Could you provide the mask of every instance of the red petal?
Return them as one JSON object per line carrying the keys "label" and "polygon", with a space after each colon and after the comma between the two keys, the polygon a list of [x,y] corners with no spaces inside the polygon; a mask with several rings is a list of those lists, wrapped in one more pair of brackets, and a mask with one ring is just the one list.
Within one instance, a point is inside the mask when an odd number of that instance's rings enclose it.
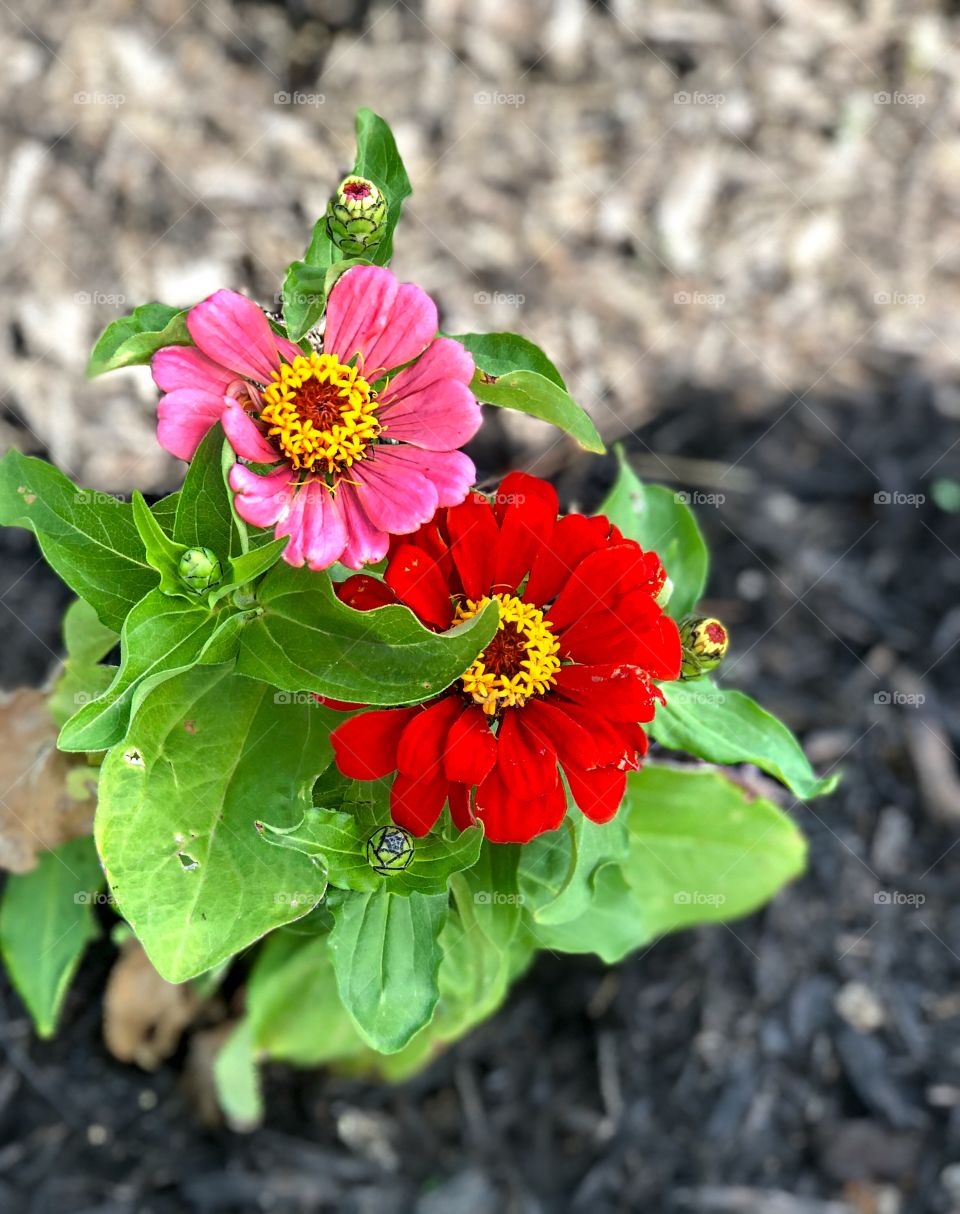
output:
{"label": "red petal", "polygon": [[391,559],[386,570],[385,579],[401,601],[413,610],[423,623],[442,629],[449,628],[453,618],[453,608],[448,585],[435,561],[419,547],[409,543],[401,546]]}
{"label": "red petal", "polygon": [[613,608],[618,596],[614,592],[623,575],[625,563],[631,560],[634,545],[620,544],[594,552],[581,561],[573,575],[567,582],[549,613],[549,617],[555,628],[563,629],[580,620],[589,612],[599,607]]}
{"label": "red petal", "polygon": [[451,541],[453,558],[460,576],[464,592],[468,598],[476,600],[489,593],[493,584],[494,563],[499,535],[499,530],[490,503],[481,494],[471,494],[464,503],[447,511],[447,525]]}
{"label": "red petal", "polygon": [[640,663],[653,678],[669,681],[677,679],[680,673],[682,652],[679,630],[676,621],[664,614],[638,643],[642,650]]}
{"label": "red petal", "polygon": [[[622,725],[611,721],[598,713],[579,705],[568,703],[563,706],[563,712],[590,735],[593,745],[593,763],[577,763],[582,767],[609,767],[631,762],[632,753]],[[565,760],[567,755],[562,753]]]}
{"label": "red petal", "polygon": [[397,598],[392,589],[381,580],[366,574],[359,574],[347,578],[342,582],[334,583],[334,591],[338,598],[347,605],[357,610],[366,611],[397,602]]}
{"label": "red petal", "polygon": [[396,767],[402,772],[412,777],[431,777],[443,776],[443,757],[447,736],[451,726],[463,709],[462,703],[456,697],[448,696],[439,700],[423,711],[418,712],[404,730],[398,746]]}
{"label": "red petal", "polygon": [[635,665],[609,663],[597,665],[564,665],[555,676],[556,692],[577,704],[584,705],[611,719],[636,722],[653,720],[655,701],[652,687],[644,671]]}
{"label": "red petal", "polygon": [[490,727],[489,720],[478,706],[473,705],[467,708],[451,727],[447,737],[444,759],[445,771],[448,779],[471,787],[480,784],[495,764],[497,756],[497,740]]}
{"label": "red petal", "polygon": [[476,797],[477,816],[483,823],[487,839],[494,843],[525,843],[540,834],[558,828],[566,812],[566,797],[562,783],[558,781],[556,787],[544,796],[526,801],[518,800],[511,789],[504,785],[496,768],[478,789]]}
{"label": "red petal", "polygon": [[552,791],[558,782],[557,752],[546,738],[527,726],[523,719],[524,709],[507,709],[504,714],[497,738],[497,770],[501,779],[513,796],[522,801],[538,798]]}
{"label": "red petal", "polygon": [[449,789],[449,805],[453,821],[458,830],[464,830],[476,825],[477,820],[472,809],[470,796],[472,791],[468,785],[457,783],[451,783]]}
{"label": "red petal", "polygon": [[443,775],[428,775],[413,777],[398,772],[391,789],[391,815],[395,823],[417,836],[422,836],[428,833],[436,823],[447,799],[450,787]]}
{"label": "red petal", "polygon": [[335,729],[330,736],[337,767],[343,775],[360,780],[380,779],[396,769],[398,744],[401,735],[411,719],[419,713],[418,708],[395,708],[367,712],[349,719]]}
{"label": "red petal", "polygon": [[574,800],[585,816],[597,823],[605,823],[614,817],[623,799],[626,782],[626,773],[610,768],[583,771],[563,766]]}
{"label": "red petal", "polygon": [[535,731],[544,736],[552,745],[558,754],[584,768],[598,766],[600,747],[591,732],[566,712],[564,704],[536,698],[528,702],[524,709],[525,719]]}
{"label": "red petal", "polygon": [[557,520],[558,502],[556,492],[549,483],[523,473],[512,473],[503,480],[494,502],[494,510],[500,522],[500,535],[496,550],[493,585],[497,588],[512,592],[516,590],[531,567],[542,546],[549,541]]}
{"label": "red petal", "polygon": [[558,595],[576,568],[590,553],[603,547],[606,542],[601,530],[596,525],[597,520],[580,515],[570,515],[558,520],[548,544],[545,544],[534,561],[530,577],[522,597],[526,601],[541,606]]}

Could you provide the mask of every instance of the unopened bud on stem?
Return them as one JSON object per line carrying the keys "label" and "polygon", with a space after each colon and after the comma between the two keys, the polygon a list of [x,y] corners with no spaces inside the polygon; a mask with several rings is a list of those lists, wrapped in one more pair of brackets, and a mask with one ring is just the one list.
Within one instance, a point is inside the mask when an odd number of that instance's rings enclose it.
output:
{"label": "unopened bud on stem", "polygon": [[686,679],[698,677],[715,669],[725,657],[729,644],[729,635],[724,625],[718,619],[703,617],[689,617],[681,623],[680,632],[682,647],[682,659],[681,678]]}
{"label": "unopened bud on stem", "polygon": [[348,176],[341,184],[327,207],[327,230],[330,238],[346,257],[357,257],[373,254],[384,236],[387,213],[387,203],[382,193],[372,181],[358,176]]}
{"label": "unopened bud on stem", "polygon": [[189,589],[197,593],[216,587],[222,580],[222,568],[220,560],[210,548],[201,547],[190,549],[184,553],[179,562],[178,571],[180,577]]}

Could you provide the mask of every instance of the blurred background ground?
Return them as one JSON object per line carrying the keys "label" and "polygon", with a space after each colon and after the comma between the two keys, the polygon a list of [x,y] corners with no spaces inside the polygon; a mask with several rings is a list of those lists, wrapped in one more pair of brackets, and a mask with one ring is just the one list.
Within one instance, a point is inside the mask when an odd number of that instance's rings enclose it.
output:
{"label": "blurred background ground", "polygon": [[[955,908],[960,800],[957,772],[960,419],[960,17],[951,3],[578,0],[426,0],[60,2],[1,3],[0,443],[48,455],[80,482],[110,492],[173,487],[181,471],[153,442],[155,394],[144,371],[84,382],[86,352],[104,323],[150,297],[187,305],[225,284],[269,302],[351,156],[353,109],[367,103],[391,121],[416,190],[399,234],[395,268],[436,295],[448,331],[517,329],[546,347],[608,440],[624,437],[643,474],[689,491],[715,552],[710,604],[732,624],[736,646],[726,674],[798,728],[819,767],[848,773],[838,796],[791,810],[811,838],[811,873],[750,921],[664,941],[618,968],[544,958],[501,1014],[410,1086],[395,1090],[279,1070],[270,1074],[268,1125],[247,1139],[197,1125],[198,1100],[184,1086],[188,1049],[149,1077],[111,1060],[100,1043],[100,995],[113,950],[100,946],[70,999],[59,1041],[38,1045],[9,992],[0,1021],[0,1211],[288,1211],[405,1212],[700,1211],[727,1214],[953,1214],[960,1209],[960,912]],[[2,683],[41,682],[56,651],[62,595],[22,532],[1,536]],[[496,414],[475,453],[486,476],[520,465],[556,478],[567,506],[595,507],[614,472],[536,424]]]}

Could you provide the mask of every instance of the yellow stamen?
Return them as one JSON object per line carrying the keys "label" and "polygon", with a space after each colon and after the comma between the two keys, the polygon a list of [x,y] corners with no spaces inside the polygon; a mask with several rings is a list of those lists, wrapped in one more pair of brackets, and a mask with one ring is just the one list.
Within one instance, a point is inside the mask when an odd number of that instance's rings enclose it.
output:
{"label": "yellow stamen", "polygon": [[314,354],[295,356],[292,363],[283,363],[263,392],[259,420],[269,425],[267,436],[273,438],[295,469],[315,469],[331,473],[348,467],[365,456],[368,446],[380,435],[381,427],[376,415],[378,405],[373,392],[356,367],[342,364],[333,354]]}
{"label": "yellow stamen", "polygon": [[463,689],[490,717],[506,707],[522,707],[533,695],[542,695],[554,685],[556,672],[560,670],[559,643],[541,610],[510,594],[498,593],[456,606],[456,620],[461,621],[474,617],[493,597],[499,604],[499,626],[494,638],[461,678]]}

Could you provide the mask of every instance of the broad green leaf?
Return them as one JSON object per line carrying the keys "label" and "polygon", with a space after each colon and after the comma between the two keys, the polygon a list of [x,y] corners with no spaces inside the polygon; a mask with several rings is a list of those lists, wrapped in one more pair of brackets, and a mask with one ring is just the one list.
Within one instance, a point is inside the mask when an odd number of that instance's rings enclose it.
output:
{"label": "broad green leaf", "polygon": [[669,684],[664,690],[667,703],[658,707],[656,716],[649,728],[657,742],[670,749],[681,750],[712,762],[723,764],[751,763],[783,783],[799,798],[805,800],[832,792],[840,778],[839,773],[819,780],[797,739],[784,724],[741,691],[719,688],[707,677]]}
{"label": "broad green leaf", "polygon": [[279,563],[260,582],[257,596],[261,613],[242,631],[237,672],[269,683],[288,692],[317,692],[336,699],[378,705],[396,705],[426,701],[451,684],[484,648],[497,629],[496,603],[492,602],[478,616],[441,635],[424,628],[408,608],[393,605],[366,612],[352,610],[336,598],[328,575]]}
{"label": "broad green leaf", "polygon": [[261,846],[254,825],[259,816],[290,826],[302,818],[315,777],[330,761],[329,731],[334,714],[313,702],[280,703],[272,687],[234,675],[229,667],[197,667],[166,680],[141,702],[124,741],[107,755],[102,770],[94,834],[120,912],[132,926],[157,970],[169,981],[182,982],[208,970],[278,926],[303,916],[322,899],[327,883],[320,868],[298,852]]}
{"label": "broad green leaf", "polygon": [[163,594],[180,597],[196,605],[199,596],[188,588],[179,575],[178,568],[181,557],[189,549],[184,545],[178,544],[169,538],[139,492],[134,491],[132,501],[134,520],[145,549],[146,560],[160,575],[159,589]]}
{"label": "broad green leaf", "polygon": [[474,864],[480,852],[483,836],[482,828],[471,828],[448,839],[438,832],[412,841],[412,856],[407,867],[386,873],[377,872],[366,855],[368,842],[378,827],[390,823],[353,812],[313,808],[307,811],[302,821],[294,828],[278,829],[265,823],[261,824],[263,837],[268,843],[293,849],[315,858],[325,866],[330,884],[346,890],[370,891],[382,888],[399,895],[443,893],[447,890],[451,875]]}
{"label": "broad green leaf", "polygon": [[87,943],[98,935],[92,908],[104,880],[91,839],[82,837],[61,845],[55,851],[39,853],[37,867],[24,875],[8,875],[0,909],[0,949],[14,987],[26,1005],[40,1037],[52,1037],[63,1001]]}
{"label": "broad green leaf", "polygon": [[139,683],[164,672],[171,673],[193,664],[216,628],[217,618],[204,606],[166,595],[159,588],[150,592],[129,614],[121,632],[121,661],[111,684],[101,696],[83,705],[63,727],[58,742],[60,750],[93,752],[107,749],[122,740],[127,726],[133,697]]}
{"label": "broad green leaf", "polygon": [[79,596],[93,606],[104,625],[118,633],[129,610],[159,581],[156,573],[147,562],[130,506],[111,495],[77,488],[65,475],[41,459],[26,457],[11,448],[0,462],[0,525],[25,527],[35,533],[44,557],[58,575]]}
{"label": "broad green leaf", "polygon": [[231,1129],[237,1132],[249,1132],[261,1124],[264,1116],[264,1106],[260,1082],[253,1051],[253,1031],[248,1019],[243,1019],[236,1026],[215,1057],[213,1071],[218,1103]]}
{"label": "broad green leaf", "polygon": [[574,953],[595,952],[609,964],[666,933],[697,924],[726,921],[754,911],[803,870],[806,850],[804,839],[792,821],[768,800],[750,797],[722,773],[696,768],[650,766],[628,777],[626,801],[619,814],[626,816],[630,842],[628,856],[620,863],[605,864],[594,873],[592,903],[579,918],[554,926],[534,925],[534,935],[541,946]]}
{"label": "broad green leaf", "polygon": [[673,589],[667,608],[670,615],[678,619],[690,613],[699,601],[706,583],[709,561],[708,552],[693,514],[680,495],[663,485],[645,485],[634,473],[622,448],[618,447],[616,452],[619,464],[617,481],[596,513],[607,516],[628,538],[638,541],[643,549],[658,554],[673,584]]}
{"label": "broad green leaf", "polygon": [[569,394],[552,380],[541,374],[527,370],[510,371],[494,377],[479,368],[471,381],[470,388],[479,401],[499,407],[513,409],[552,424],[569,434],[586,451],[602,454],[606,449],[591,418]]}
{"label": "broad green leaf", "polygon": [[55,721],[62,727],[77,710],[106,691],[116,674],[115,667],[99,665],[100,661],[113,649],[120,637],[102,624],[91,606],[80,598],[72,602],[64,616],[63,629],[66,654],[63,667],[48,701],[50,711]]}
{"label": "broad green leaf", "polygon": [[135,309],[131,315],[115,320],[108,325],[96,343],[87,366],[87,375],[93,377],[114,369],[147,363],[158,350],[167,346],[192,344],[186,324],[186,311],[158,303],[148,303]]}
{"label": "broad green leaf", "polygon": [[304,937],[283,929],[271,934],[258,952],[247,988],[247,1012],[252,1028],[254,1049],[272,1059],[304,1067],[314,1066],[364,1053],[367,1048],[340,1000],[332,961],[329,954],[327,933]]}
{"label": "broad green leaf", "polygon": [[392,256],[393,234],[401,215],[403,202],[413,191],[389,125],[369,108],[360,108],[356,116],[357,157],[353,173],[372,180],[385,196],[388,206],[385,234],[372,257],[375,264],[388,265]]}
{"label": "broad green leaf", "polygon": [[603,825],[592,822],[572,805],[559,829],[540,835],[522,849],[517,886],[523,895],[523,909],[538,924],[557,924],[566,922],[584,913],[593,895],[592,879],[599,868],[613,860],[620,860],[627,854],[628,842],[624,818],[620,816]]}
{"label": "broad green leaf", "polygon": [[368,893],[352,892],[343,894],[331,907],[336,921],[328,942],[341,1000],[365,1042],[380,1053],[393,1053],[403,1048],[432,1015],[439,997],[438,980],[441,955],[438,937],[448,911],[447,894],[400,897],[383,889]]}
{"label": "broad green leaf", "polygon": [[151,507],[151,511],[160,523],[167,535],[172,537],[181,492],[177,490],[154,503]]}
{"label": "broad green leaf", "polygon": [[218,423],[206,435],[191,462],[179,495],[172,539],[187,548],[208,547],[223,560],[240,554],[242,550],[231,506],[231,496],[225,482],[224,461],[228,451],[230,464],[236,459],[225,440],[222,428]]}
{"label": "broad green leaf", "polygon": [[541,349],[532,342],[517,334],[501,332],[497,333],[471,333],[452,335],[454,340],[463,345],[473,357],[477,368],[490,376],[497,377],[512,371],[531,371],[549,380],[559,388],[565,390],[565,382],[556,367]]}

